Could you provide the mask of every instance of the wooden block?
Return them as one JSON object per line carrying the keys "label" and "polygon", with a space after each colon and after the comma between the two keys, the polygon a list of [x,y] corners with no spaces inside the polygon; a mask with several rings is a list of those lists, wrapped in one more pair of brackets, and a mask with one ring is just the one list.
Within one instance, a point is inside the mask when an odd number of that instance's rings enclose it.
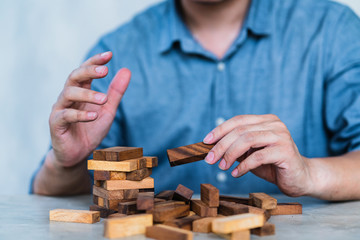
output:
{"label": "wooden block", "polygon": [[218,200],[223,201],[232,202],[248,205],[250,205],[250,198],[237,197],[222,195],[220,195],[220,199]]}
{"label": "wooden block", "polygon": [[277,200],[274,198],[264,193],[250,193],[250,198],[251,198],[254,205],[255,206],[266,210],[275,209],[277,205]]}
{"label": "wooden block", "polygon": [[126,174],[126,180],[139,181],[144,179],[148,177],[152,174],[152,169],[148,168],[143,168],[138,170],[137,170],[127,173]]}
{"label": "wooden block", "polygon": [[88,160],[88,169],[91,170],[110,171],[130,172],[138,169],[138,161],[127,160],[125,161],[118,162],[108,161]]}
{"label": "wooden block", "polygon": [[166,206],[162,205],[155,205],[154,211],[153,212],[154,222],[164,222],[173,219],[188,216],[190,209],[189,205],[181,204],[173,204],[175,205],[170,205]]}
{"label": "wooden block", "polygon": [[210,233],[212,231],[211,226],[213,220],[217,218],[218,217],[205,217],[207,218],[203,218],[193,221],[192,226],[192,231],[197,232],[206,233]]}
{"label": "wooden block", "polygon": [[98,211],[81,210],[61,209],[53,209],[55,210],[50,210],[49,215],[50,222],[51,221],[69,222],[84,223],[91,223],[99,222],[100,220],[100,212]]}
{"label": "wooden block", "polygon": [[216,233],[225,233],[225,234],[234,232],[244,230],[260,227],[264,225],[265,220],[263,215],[257,214],[246,213],[244,214],[235,215],[221,218],[214,219],[212,223],[212,231]]}
{"label": "wooden block", "polygon": [[158,159],[157,157],[153,157],[149,156],[151,157],[144,157],[146,160],[146,168],[153,168],[158,166]]}
{"label": "wooden block", "polygon": [[95,150],[93,153],[93,159],[96,160],[119,161],[143,157],[143,150],[142,148],[132,147],[110,147],[112,148],[108,148],[99,150]]}
{"label": "wooden block", "polygon": [[154,193],[152,192],[141,192],[143,193],[139,193],[137,199],[137,209],[140,210],[153,210],[154,206]]}
{"label": "wooden block", "polygon": [[94,180],[126,180],[126,173],[124,172],[106,171],[94,171]]}
{"label": "wooden block", "polygon": [[237,231],[232,233],[226,234],[220,234],[218,233],[216,234],[223,238],[229,240],[249,240],[251,239],[250,234],[250,230],[240,230],[242,231]]}
{"label": "wooden block", "polygon": [[[137,198],[140,191],[139,189],[127,189],[123,190],[124,192],[124,199],[135,199]],[[114,191],[116,191],[115,189]]]}
{"label": "wooden block", "polygon": [[117,199],[111,200],[99,197],[95,195],[93,195],[94,203],[98,205],[99,206],[116,211],[118,210],[118,204],[123,200],[121,199]]}
{"label": "wooden block", "polygon": [[155,195],[156,198],[160,198],[162,199],[169,200],[173,199],[173,195],[175,191],[173,190],[166,190],[164,191],[163,191]]}
{"label": "wooden block", "polygon": [[112,214],[107,217],[108,219],[115,218],[119,218],[127,216],[126,214],[116,213],[114,213]]}
{"label": "wooden block", "polygon": [[185,205],[185,202],[181,201],[180,201],[168,200],[170,201],[157,202],[156,201],[155,206],[159,206],[163,207],[168,206],[183,205]]}
{"label": "wooden block", "polygon": [[105,207],[104,204],[104,199],[100,197],[93,195],[93,203],[99,206],[104,207]]}
{"label": "wooden block", "polygon": [[141,211],[137,210],[137,204],[135,199],[134,201],[120,202],[118,204],[118,213],[129,215],[138,214],[138,213],[142,213],[145,211]]}
{"label": "wooden block", "polygon": [[153,219],[151,214],[139,214],[141,215],[125,216],[127,217],[109,219],[105,220],[104,227],[104,236],[107,238],[118,238],[131,236],[139,234],[145,234],[146,228],[146,227],[151,226],[152,226],[153,222]]}
{"label": "wooden block", "polygon": [[103,187],[107,190],[115,190],[134,189],[142,189],[149,188],[153,189],[154,187],[154,179],[150,177],[148,177],[140,181],[122,180],[108,180],[104,181]]}
{"label": "wooden block", "polygon": [[182,201],[189,202],[194,192],[190,189],[180,184],[179,184],[173,195],[173,200],[177,200]]}
{"label": "wooden block", "polygon": [[114,190],[110,191],[103,188],[99,187],[95,185],[93,187],[93,195],[94,195],[111,200],[118,199],[123,199],[125,198],[124,194],[124,190]]}
{"label": "wooden block", "polygon": [[296,202],[294,203],[278,203],[276,208],[271,210],[269,210],[270,215],[291,215],[302,214],[302,206],[300,203],[296,203]]}
{"label": "wooden block", "polygon": [[197,215],[196,214],[196,213],[192,211],[190,211],[188,217],[191,216]]}
{"label": "wooden block", "polygon": [[202,160],[206,157],[207,153],[212,149],[214,145],[209,145],[205,144],[202,142],[198,143],[171,149],[168,149],[167,152],[169,162],[172,167],[175,166],[189,163]]}
{"label": "wooden block", "polygon": [[232,202],[220,201],[219,207],[218,209],[218,213],[222,215],[227,216],[235,215],[245,213],[249,213],[249,209],[247,205],[239,204]]}
{"label": "wooden block", "polygon": [[110,209],[104,208],[106,207],[101,207],[97,205],[91,205],[89,208],[90,211],[99,211],[100,213],[100,217],[102,218],[106,218],[110,215],[116,213],[116,211]]}
{"label": "wooden block", "polygon": [[218,212],[218,209],[215,207],[209,207],[204,204],[201,200],[192,200],[191,203],[191,210],[195,212],[198,215],[202,217],[216,217]]}
{"label": "wooden block", "polygon": [[193,238],[193,233],[190,231],[173,227],[160,224],[149,227],[146,228],[146,232],[145,234],[147,238],[150,238],[158,240],[170,240],[168,239],[177,240],[192,240]]}
{"label": "wooden block", "polygon": [[169,220],[164,222],[163,224],[166,225],[170,226],[187,230],[191,231],[192,229],[192,225],[193,221],[200,219],[201,217],[197,215],[191,215],[193,216],[189,216],[181,218]]}
{"label": "wooden block", "polygon": [[275,225],[267,222],[268,223],[265,223],[263,227],[252,229],[251,230],[251,234],[257,235],[260,236],[266,236],[275,235]]}
{"label": "wooden block", "polygon": [[164,199],[158,198],[154,198],[154,203],[165,202],[167,201]]}
{"label": "wooden block", "polygon": [[219,205],[219,191],[217,188],[210,184],[201,184],[201,201],[210,207],[218,207]]}

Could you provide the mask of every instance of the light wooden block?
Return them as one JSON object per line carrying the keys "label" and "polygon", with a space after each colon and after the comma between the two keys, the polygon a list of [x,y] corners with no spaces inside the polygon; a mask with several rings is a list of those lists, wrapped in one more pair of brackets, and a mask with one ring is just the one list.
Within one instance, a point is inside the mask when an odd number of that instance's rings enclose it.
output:
{"label": "light wooden block", "polygon": [[146,160],[146,168],[153,168],[158,166],[158,159],[159,158],[150,156],[148,157],[144,157]]}
{"label": "light wooden block", "polygon": [[275,209],[277,205],[277,200],[267,194],[263,193],[250,193],[249,195],[252,200],[252,203],[257,207],[268,210],[273,209]]}
{"label": "light wooden block", "polygon": [[118,238],[131,236],[139,234],[145,234],[146,228],[146,227],[151,226],[152,226],[153,222],[153,218],[151,214],[140,214],[138,215],[134,215],[120,218],[116,218],[105,220],[104,227],[104,237],[109,238]]}
{"label": "light wooden block", "polygon": [[193,221],[192,226],[192,230],[195,232],[206,233],[210,233],[212,230],[212,221],[216,219],[218,217],[205,217],[207,218],[203,218]]}
{"label": "light wooden block", "polygon": [[138,169],[138,162],[129,160],[118,162],[114,161],[104,161],[92,160],[88,160],[88,169],[91,170],[110,171],[130,172]]}
{"label": "light wooden block", "polygon": [[247,213],[246,214],[242,214],[230,216],[228,217],[218,218],[212,221],[212,231],[216,233],[223,233],[225,234],[254,228],[261,227],[264,225],[265,220],[263,215]]}
{"label": "light wooden block", "polygon": [[78,210],[64,209],[54,209],[49,212],[49,217],[50,221],[70,222],[83,223],[91,223],[99,222],[100,220],[100,212],[98,211]]}
{"label": "light wooden block", "polygon": [[193,238],[193,234],[192,232],[188,230],[180,229],[170,226],[159,224],[160,225],[156,225],[149,227],[146,228],[146,236],[147,238],[151,238],[159,240],[192,240]]}
{"label": "light wooden block", "polygon": [[134,189],[150,189],[154,188],[154,179],[150,177],[148,177],[140,181],[122,180],[110,180],[104,181],[104,183],[103,187],[107,190],[115,190]]}
{"label": "light wooden block", "polygon": [[226,234],[220,234],[218,233],[216,234],[223,238],[227,240],[250,240],[251,238],[250,234],[250,230],[240,230],[242,231],[237,231],[232,233]]}
{"label": "light wooden block", "polygon": [[271,210],[269,210],[270,215],[291,215],[302,214],[302,206],[300,203],[296,203],[296,202],[294,203],[278,203],[276,208]]}

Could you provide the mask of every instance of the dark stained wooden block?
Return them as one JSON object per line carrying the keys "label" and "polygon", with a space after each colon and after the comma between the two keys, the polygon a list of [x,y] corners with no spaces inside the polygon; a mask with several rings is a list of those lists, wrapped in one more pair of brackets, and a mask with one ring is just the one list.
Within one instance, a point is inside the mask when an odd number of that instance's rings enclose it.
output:
{"label": "dark stained wooden block", "polygon": [[155,195],[156,198],[159,198],[167,200],[171,200],[173,197],[173,195],[175,191],[173,190],[166,190],[164,191],[163,191]]}
{"label": "dark stained wooden block", "polygon": [[219,207],[218,209],[218,213],[222,215],[227,216],[235,215],[245,213],[249,213],[249,209],[247,205],[238,204],[233,202],[220,201]]}
{"label": "dark stained wooden block", "polygon": [[179,184],[176,190],[175,191],[173,196],[173,200],[177,200],[182,201],[189,202],[194,192],[190,189],[180,184]]}
{"label": "dark stained wooden block", "polygon": [[193,221],[200,219],[201,217],[197,215],[192,215],[194,216],[189,216],[181,218],[166,221],[162,224],[175,227],[187,230],[192,230],[192,225]]}
{"label": "dark stained wooden block", "polygon": [[154,222],[164,222],[169,220],[187,216],[189,215],[190,207],[189,205],[183,204],[175,204],[166,206],[157,204],[154,209],[153,212],[153,218]]}
{"label": "dark stained wooden block", "polygon": [[118,213],[129,215],[140,213],[142,213],[145,211],[141,211],[137,210],[137,202],[135,201],[130,201],[126,202],[120,202],[118,205]]}
{"label": "dark stained wooden block", "polygon": [[215,217],[217,216],[218,210],[216,207],[209,207],[206,205],[200,200],[191,200],[191,210],[195,212],[195,213],[201,217]]}
{"label": "dark stained wooden block", "polygon": [[143,150],[142,148],[132,147],[110,147],[112,148],[108,148],[99,150],[95,150],[93,153],[93,159],[96,160],[119,161],[131,159],[143,157]]}
{"label": "dark stained wooden block", "polygon": [[249,195],[252,200],[252,204],[257,207],[268,210],[273,209],[275,209],[277,205],[277,200],[274,198],[264,193],[250,193]]}
{"label": "dark stained wooden block", "polygon": [[96,170],[94,172],[94,180],[102,180],[100,181],[109,180],[125,180],[126,178],[126,173],[124,172],[106,171],[102,171]]}
{"label": "dark stained wooden block", "polygon": [[155,202],[155,206],[163,206],[161,207],[168,206],[183,205],[185,205],[185,202],[181,201],[168,200],[170,201]]}
{"label": "dark stained wooden block", "polygon": [[260,236],[266,236],[275,235],[275,225],[267,222],[268,223],[265,223],[263,227],[251,229],[251,234],[252,234]]}
{"label": "dark stained wooden block", "polygon": [[239,197],[235,197],[231,196],[220,195],[220,201],[222,201],[233,202],[247,205],[251,205],[250,202],[250,198]]}
{"label": "dark stained wooden block", "polygon": [[210,207],[218,207],[219,205],[219,191],[217,188],[210,184],[201,184],[201,201]]}
{"label": "dark stained wooden block", "polygon": [[158,158],[156,157],[151,157],[148,156],[144,157],[146,160],[146,167],[149,168],[153,168],[158,166]]}
{"label": "dark stained wooden block", "polygon": [[152,174],[152,169],[148,168],[143,168],[141,169],[126,173],[126,180],[128,180],[139,181],[144,179],[148,177]]}
{"label": "dark stained wooden block", "polygon": [[269,210],[270,215],[291,215],[302,214],[302,205],[299,203],[296,202],[292,203],[278,203],[276,208],[271,210]]}
{"label": "dark stained wooden block", "polygon": [[154,206],[154,193],[152,192],[142,192],[138,194],[137,201],[137,209],[140,210],[153,210]]}
{"label": "dark stained wooden block", "polygon": [[93,194],[97,196],[111,200],[118,199],[125,199],[124,192],[124,190],[112,190],[110,191],[103,188],[99,187],[95,185],[93,187]]}
{"label": "dark stained wooden block", "polygon": [[148,238],[159,240],[192,240],[193,238],[193,233],[190,231],[182,229],[175,228],[175,227],[158,224],[159,225],[150,226],[146,228],[145,236]]}
{"label": "dark stained wooden block", "polygon": [[90,211],[99,211],[100,213],[100,217],[102,218],[106,218],[110,215],[116,213],[116,211],[109,209],[107,209],[107,208],[96,205],[91,205],[89,208]]}
{"label": "dark stained wooden block", "polygon": [[203,160],[211,149],[212,149],[214,145],[209,145],[202,142],[198,143],[197,143],[167,150],[167,153],[170,165],[173,167],[174,166],[185,164],[197,161]]}

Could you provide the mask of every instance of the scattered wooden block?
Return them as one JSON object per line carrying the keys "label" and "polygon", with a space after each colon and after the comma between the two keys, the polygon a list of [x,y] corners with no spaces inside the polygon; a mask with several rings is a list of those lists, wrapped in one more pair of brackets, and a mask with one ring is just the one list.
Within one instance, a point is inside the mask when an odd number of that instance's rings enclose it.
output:
{"label": "scattered wooden block", "polygon": [[149,227],[146,228],[146,232],[145,234],[147,238],[150,238],[158,240],[170,240],[168,239],[177,240],[192,240],[193,238],[193,233],[190,231],[169,226],[158,224],[160,225],[156,225]]}
{"label": "scattered wooden block", "polygon": [[153,189],[154,187],[154,179],[150,177],[148,177],[140,181],[122,180],[108,180],[104,181],[103,187],[107,190],[115,190],[134,189],[142,189],[149,188]]}
{"label": "scattered wooden block", "polygon": [[192,229],[192,223],[196,220],[200,219],[201,217],[197,215],[191,215],[193,216],[189,216],[181,218],[169,220],[164,222],[163,224],[166,225],[170,226],[187,230],[191,231]]}
{"label": "scattered wooden block", "polygon": [[139,234],[145,234],[146,228],[146,227],[151,226],[152,226],[153,222],[153,219],[151,214],[141,214],[139,215],[135,215],[118,218],[109,219],[105,220],[104,227],[104,236],[107,238],[117,238],[126,237]]}
{"label": "scattered wooden block", "polygon": [[141,192],[143,193],[139,193],[137,199],[137,210],[153,210],[154,206],[154,193],[152,192]]}
{"label": "scattered wooden block", "polygon": [[49,215],[50,222],[51,221],[69,222],[84,223],[91,223],[99,222],[100,220],[100,212],[98,211],[78,210],[64,209],[53,209],[55,210],[50,210]]}
{"label": "scattered wooden block", "polygon": [[160,198],[162,199],[169,200],[173,199],[173,195],[175,191],[173,190],[166,190],[164,191],[163,191],[155,195],[156,198]]}
{"label": "scattered wooden block", "polygon": [[218,207],[219,205],[219,189],[210,184],[201,184],[201,201],[210,207]]}
{"label": "scattered wooden block", "polygon": [[195,213],[201,217],[216,217],[218,212],[218,209],[215,207],[209,207],[204,204],[201,200],[192,200],[191,203],[191,210],[195,212]]}
{"label": "scattered wooden block", "polygon": [[218,209],[218,213],[222,215],[227,216],[235,215],[245,213],[249,213],[249,209],[247,205],[239,204],[232,202],[220,201],[219,207]]}
{"label": "scattered wooden block", "polygon": [[251,230],[251,234],[257,235],[260,236],[266,236],[275,235],[275,225],[267,222],[268,223],[265,223],[263,227],[252,229]]}
{"label": "scattered wooden block", "polygon": [[302,206],[300,203],[294,202],[296,203],[278,203],[276,208],[271,210],[269,210],[270,215],[291,215],[302,214]]}
{"label": "scattered wooden block", "polygon": [[138,161],[126,160],[120,162],[112,161],[106,161],[92,160],[88,160],[88,169],[91,170],[110,171],[130,172],[138,169]]}
{"label": "scattered wooden block", "polygon": [[108,148],[99,150],[95,150],[93,153],[93,159],[96,160],[119,161],[143,157],[143,150],[142,148],[132,147],[110,147],[112,148]]}
{"label": "scattered wooden block", "polygon": [[168,206],[183,205],[185,205],[185,202],[181,201],[168,200],[170,201],[157,202],[156,201],[155,206],[163,207]]}
{"label": "scattered wooden block", "polygon": [[162,205],[155,205],[155,207],[153,213],[154,222],[164,222],[173,219],[188,216],[190,209],[189,205],[181,204],[174,204],[166,206]]}
{"label": "scattered wooden block", "polygon": [[90,211],[99,211],[100,213],[100,217],[102,218],[106,218],[110,215],[116,213],[116,211],[110,209],[104,208],[106,207],[101,207],[97,205],[91,205],[89,208]]}
{"label": "scattered wooden block", "polygon": [[238,197],[228,196],[224,195],[220,195],[220,199],[218,200],[223,201],[232,202],[248,205],[250,205],[250,198]]}
{"label": "scattered wooden block", "polygon": [[242,231],[237,231],[232,233],[226,234],[220,234],[218,233],[216,234],[223,238],[229,240],[249,240],[251,239],[250,234],[250,230],[240,230]]}
{"label": "scattered wooden block", "polygon": [[250,198],[252,199],[252,203],[257,207],[268,210],[273,209],[275,209],[277,205],[277,200],[274,198],[264,193],[250,193]]}
{"label": "scattered wooden block", "polygon": [[195,232],[206,233],[210,233],[212,230],[212,221],[218,217],[205,217],[207,218],[203,218],[193,221],[192,226],[192,230]]}
{"label": "scattered wooden block", "polygon": [[211,149],[212,149],[214,145],[209,145],[205,144],[202,142],[198,143],[197,143],[167,150],[167,153],[170,165],[173,167],[174,166],[185,164],[197,161],[203,160]]}
{"label": "scattered wooden block", "polygon": [[144,157],[146,160],[146,168],[153,168],[158,166],[158,158],[156,157]]}
{"label": "scattered wooden block", "polygon": [[143,168],[138,170],[137,170],[127,173],[126,174],[126,180],[139,181],[144,179],[148,177],[152,174],[152,169],[148,168]]}
{"label": "scattered wooden block", "polygon": [[135,199],[134,201],[120,202],[118,204],[118,213],[129,215],[138,214],[136,213],[141,213],[144,211],[139,211],[137,208],[137,203]]}
{"label": "scattered wooden block", "polygon": [[108,219],[116,218],[119,218],[127,216],[127,215],[119,213],[115,213],[110,215],[109,214]]}
{"label": "scattered wooden block", "polygon": [[189,202],[194,192],[190,189],[180,184],[179,184],[173,195],[173,199],[182,201]]}
{"label": "scattered wooden block", "polygon": [[224,233],[226,234],[239,231],[250,229],[254,228],[261,227],[264,225],[265,220],[263,215],[257,214],[246,213],[244,214],[235,215],[221,218],[214,219],[212,223],[212,231],[216,233]]}

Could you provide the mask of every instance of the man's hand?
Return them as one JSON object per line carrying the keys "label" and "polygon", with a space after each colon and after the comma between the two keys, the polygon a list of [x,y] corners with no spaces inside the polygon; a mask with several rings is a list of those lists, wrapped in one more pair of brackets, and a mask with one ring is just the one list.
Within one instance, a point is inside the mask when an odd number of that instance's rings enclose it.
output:
{"label": "man's hand", "polygon": [[256,175],[264,179],[277,185],[286,194],[292,196],[298,196],[305,195],[311,192],[312,184],[310,169],[307,158],[301,156],[285,124],[277,117],[273,115],[241,115],[231,119],[218,126],[205,137],[204,143],[210,144],[217,143],[204,159],[208,164],[214,164],[220,160],[219,167],[223,170],[227,170],[233,165],[236,160],[240,161],[239,165],[232,171],[232,177],[239,177],[251,171]]}
{"label": "man's hand", "polygon": [[78,68],[71,73],[66,82],[64,88],[57,101],[54,105],[49,120],[53,152],[53,157],[45,160],[51,159],[56,164],[65,167],[71,167],[86,159],[87,156],[97,147],[108,132],[113,121],[119,104],[126,90],[130,80],[131,75],[130,71],[126,69],[122,69],[116,74],[109,87],[107,94],[108,95],[90,90],[92,79],[103,78],[108,74],[108,69],[104,65],[110,61],[112,57],[112,52],[107,52],[96,55],[89,59]]}

